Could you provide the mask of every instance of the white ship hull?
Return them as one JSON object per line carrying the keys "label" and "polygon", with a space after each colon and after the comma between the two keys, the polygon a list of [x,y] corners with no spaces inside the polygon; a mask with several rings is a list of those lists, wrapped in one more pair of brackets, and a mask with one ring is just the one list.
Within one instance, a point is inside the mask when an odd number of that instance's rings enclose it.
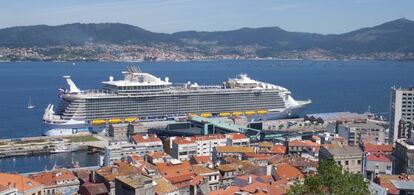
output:
{"label": "white ship hull", "polygon": [[[118,123],[133,118],[139,118],[149,120],[158,120],[196,114],[202,117],[210,117],[227,115],[245,115],[252,121],[279,119],[294,117],[305,106],[311,101],[296,101],[289,90],[280,86],[251,79],[246,75],[242,75],[238,78],[230,79],[219,86],[212,85],[201,86],[196,83],[190,83],[173,85],[168,78],[164,80],[143,72],[136,68],[128,68],[128,72],[124,72],[124,80],[115,80],[111,76],[108,81],[101,82],[104,84],[103,90],[80,90],[68,76],[64,76],[70,89],[59,89],[59,96],[61,100],[59,105],[55,110],[53,105],[49,105],[45,110],[43,119],[50,128],[43,134],[52,136],[69,135],[84,132],[100,132],[104,125],[115,121]],[[91,124],[98,124],[102,126],[95,126]]]}

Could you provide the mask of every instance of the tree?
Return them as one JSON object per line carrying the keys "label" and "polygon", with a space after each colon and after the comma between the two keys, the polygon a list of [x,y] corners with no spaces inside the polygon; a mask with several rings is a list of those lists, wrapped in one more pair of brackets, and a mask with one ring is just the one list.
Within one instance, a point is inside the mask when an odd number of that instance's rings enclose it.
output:
{"label": "tree", "polygon": [[306,194],[318,195],[326,194],[345,195],[349,194],[358,195],[364,195],[369,194],[368,186],[368,182],[364,181],[364,180],[361,174],[352,174],[346,171],[342,171],[342,168],[336,164],[336,162],[332,158],[330,159],[322,160],[319,165],[317,174],[306,178],[303,183],[297,183],[292,186],[288,192],[289,195]]}

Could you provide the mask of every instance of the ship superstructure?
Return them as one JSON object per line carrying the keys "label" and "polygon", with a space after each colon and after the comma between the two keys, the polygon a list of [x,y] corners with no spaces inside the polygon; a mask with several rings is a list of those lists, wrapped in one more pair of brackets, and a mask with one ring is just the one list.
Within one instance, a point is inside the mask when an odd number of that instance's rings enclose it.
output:
{"label": "ship superstructure", "polygon": [[254,120],[263,120],[285,118],[294,115],[311,101],[297,101],[292,98],[289,90],[280,86],[254,80],[243,74],[236,78],[230,79],[221,85],[200,85],[196,83],[172,84],[168,78],[162,79],[143,72],[138,67],[128,67],[127,71],[121,72],[125,75],[123,80],[115,80],[111,75],[107,81],[103,81],[103,90],[80,90],[74,83],[69,76],[63,76],[70,89],[59,89],[60,101],[58,106],[49,105],[45,110],[43,118],[45,122],[53,127],[53,131],[49,131],[45,134],[68,134],[75,133],[81,130],[91,130],[97,126],[104,125],[110,123],[131,122],[136,119],[149,120],[161,120],[193,114],[199,115],[203,117],[239,115],[245,115]]}

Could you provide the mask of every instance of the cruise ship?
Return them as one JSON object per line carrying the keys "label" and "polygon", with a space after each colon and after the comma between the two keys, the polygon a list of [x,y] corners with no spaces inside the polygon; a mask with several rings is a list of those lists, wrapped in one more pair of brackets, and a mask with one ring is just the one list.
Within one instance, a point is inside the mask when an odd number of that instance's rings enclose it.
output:
{"label": "cruise ship", "polygon": [[289,90],[280,86],[251,79],[246,74],[242,74],[235,78],[229,79],[220,85],[201,85],[194,83],[172,84],[168,77],[162,79],[148,73],[142,72],[138,67],[132,66],[123,71],[124,80],[115,80],[111,75],[107,81],[102,82],[103,86],[102,90],[80,90],[72,80],[70,76],[63,76],[69,89],[59,89],[60,103],[56,106],[49,104],[45,110],[43,117],[44,122],[50,127],[44,134],[49,136],[66,135],[87,131],[97,132],[103,129],[109,124],[127,122],[133,122],[137,120],[167,120],[190,115],[198,115],[202,117],[223,117],[244,115],[250,120],[265,120],[286,118],[294,116],[305,106],[312,101],[298,101],[293,98]]}

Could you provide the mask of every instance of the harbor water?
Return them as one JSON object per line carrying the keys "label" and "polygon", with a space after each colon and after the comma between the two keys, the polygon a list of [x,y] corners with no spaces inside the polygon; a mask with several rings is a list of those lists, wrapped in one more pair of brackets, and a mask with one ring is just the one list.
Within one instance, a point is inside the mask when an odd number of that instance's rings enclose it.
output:
{"label": "harbor water", "polygon": [[[223,60],[221,61],[187,62],[142,62],[138,63],[116,62],[76,62],[74,66],[72,62],[0,62],[0,139],[33,136],[40,136],[45,128],[42,122],[42,117],[44,110],[49,103],[57,104],[58,100],[57,89],[66,86],[62,76],[69,75],[80,89],[98,89],[102,87],[101,81],[107,81],[110,75],[118,79],[122,78],[121,72],[129,65],[137,65],[143,70],[161,78],[167,77],[174,83],[196,82],[200,84],[212,84],[219,85],[224,81],[244,72],[254,79],[283,86],[290,90],[294,98],[300,100],[311,99],[312,103],[302,113],[336,112],[340,111],[363,112],[370,106],[373,113],[381,114],[388,118],[390,89],[393,86],[409,87],[414,85],[414,62],[390,61],[304,61],[282,60]],[[66,154],[56,154],[47,156],[20,157],[0,159],[0,171],[18,172],[42,171],[45,167],[50,168],[55,164],[62,166],[70,162],[72,157],[83,166],[97,165],[97,157],[86,154],[70,156],[77,153],[70,153]],[[28,109],[29,97],[34,109]]]}

